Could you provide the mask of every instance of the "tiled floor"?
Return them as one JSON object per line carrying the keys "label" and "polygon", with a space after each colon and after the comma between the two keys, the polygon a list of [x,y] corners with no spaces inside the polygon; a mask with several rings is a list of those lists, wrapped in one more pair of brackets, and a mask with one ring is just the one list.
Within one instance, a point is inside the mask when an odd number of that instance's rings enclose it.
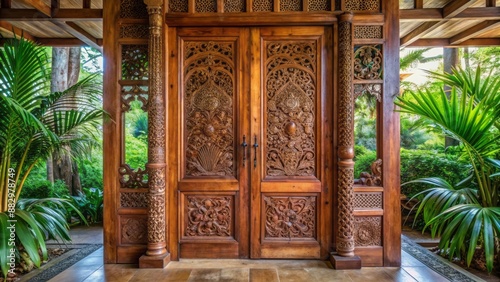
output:
{"label": "tiled floor", "polygon": [[[284,282],[304,281],[308,282],[325,281],[358,281],[367,282],[374,281],[378,282],[391,281],[430,281],[434,282],[449,281],[420,262],[404,251],[402,253],[402,266],[398,268],[375,268],[365,267],[360,270],[332,270],[330,263],[316,260],[200,260],[186,259],[170,262],[165,269],[138,269],[138,265],[130,264],[103,264],[103,249],[101,248],[50,280],[52,282],[76,282],[83,281],[88,282],[111,281],[123,282],[130,281],[151,281],[155,282],[168,281],[254,281],[271,282],[275,281]],[[102,228],[93,227],[89,228],[73,228],[71,232],[74,243],[98,243],[102,238]]]}

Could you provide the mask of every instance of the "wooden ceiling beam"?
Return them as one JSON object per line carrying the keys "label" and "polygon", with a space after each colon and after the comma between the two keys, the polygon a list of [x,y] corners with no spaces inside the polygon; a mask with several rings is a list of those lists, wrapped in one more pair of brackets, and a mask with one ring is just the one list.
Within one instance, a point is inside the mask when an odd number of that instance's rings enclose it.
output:
{"label": "wooden ceiling beam", "polygon": [[496,7],[496,0],[486,0],[486,7]]}
{"label": "wooden ceiling beam", "polygon": [[48,17],[50,17],[52,16],[52,12],[51,7],[47,5],[41,0],[25,0],[23,1],[36,9],[36,10],[45,15]]}
{"label": "wooden ceiling beam", "polygon": [[59,11],[60,7],[60,0],[51,0],[51,16],[53,16]]}
{"label": "wooden ceiling beam", "polygon": [[44,46],[59,47],[70,47],[87,46],[87,44],[76,38],[36,38],[36,41],[40,44]]}
{"label": "wooden ceiling beam", "polygon": [[450,38],[450,44],[454,45],[459,44],[465,41],[473,38],[478,36],[479,35],[489,31],[496,28],[500,26],[500,21],[484,21],[468,29],[463,31],[456,35]]}
{"label": "wooden ceiling beam", "polygon": [[450,2],[445,6],[443,8],[443,18],[447,19],[455,17],[457,15],[462,12],[475,2],[474,0],[455,0]]}
{"label": "wooden ceiling beam", "polygon": [[61,9],[56,12],[52,17],[48,17],[44,14],[34,9],[5,9],[1,8],[0,11],[0,19],[8,21],[51,21],[55,20],[78,21],[101,21],[102,19],[103,13],[102,9]]}
{"label": "wooden ceiling beam", "polygon": [[[440,20],[444,19],[443,14],[443,9],[439,8],[428,8],[424,9],[404,9],[400,10],[400,21],[403,22],[426,21],[433,21]],[[463,11],[455,16],[454,18],[467,19],[483,19],[487,20],[496,19],[500,19],[500,7],[471,7],[473,8],[468,8]]]}
{"label": "wooden ceiling beam", "polygon": [[423,8],[424,4],[424,0],[414,0],[414,8],[417,9],[423,9],[424,7]]}
{"label": "wooden ceiling beam", "polygon": [[500,46],[500,38],[479,38],[466,40],[459,44],[450,44],[450,40],[446,38],[432,38],[430,39],[420,39],[408,45],[407,47],[445,47],[449,48],[470,47],[479,47],[496,46]]}
{"label": "wooden ceiling beam", "polygon": [[3,29],[10,33],[14,34],[17,37],[21,37],[21,36],[28,40],[35,41],[35,37],[34,37],[29,33],[24,30],[14,26],[10,23],[6,21],[2,20],[0,20],[0,29]]}
{"label": "wooden ceiling beam", "polygon": [[1,6],[0,6],[2,9],[7,8],[9,8],[10,10],[11,6],[11,0],[1,0],[0,3]]}
{"label": "wooden ceiling beam", "polygon": [[65,31],[69,33],[77,38],[89,46],[94,48],[98,50],[102,53],[102,43],[100,46],[98,43],[98,39],[93,36],[74,22],[69,21],[67,22],[60,21],[58,22],[54,22],[55,24]]}
{"label": "wooden ceiling beam", "polygon": [[400,39],[400,43],[401,47],[406,47],[411,44],[415,41],[419,39],[423,36],[440,26],[445,22],[443,21],[437,21],[433,22],[425,22],[418,26],[418,27],[411,31]]}
{"label": "wooden ceiling beam", "polygon": [[83,4],[82,8],[86,9],[90,9],[91,7],[91,0],[83,0]]}

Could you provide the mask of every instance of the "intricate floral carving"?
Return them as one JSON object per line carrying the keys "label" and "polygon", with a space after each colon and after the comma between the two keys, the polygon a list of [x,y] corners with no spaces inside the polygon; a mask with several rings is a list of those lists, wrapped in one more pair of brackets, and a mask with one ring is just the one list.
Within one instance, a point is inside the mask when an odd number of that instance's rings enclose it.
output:
{"label": "intricate floral carving", "polygon": [[356,99],[361,96],[367,94],[374,96],[377,100],[379,102],[381,102],[382,96],[382,84],[373,84],[369,83],[371,84],[355,84],[354,87],[354,99]]}
{"label": "intricate floral carving", "polygon": [[169,12],[188,12],[188,2],[190,1],[182,0],[169,0]]}
{"label": "intricate floral carving", "polygon": [[148,66],[148,45],[122,45],[122,80],[147,80],[149,75]]}
{"label": "intricate floral carving", "polygon": [[148,26],[147,25],[133,24],[134,25],[126,24],[128,25],[124,25],[120,26],[120,38],[148,38],[149,34]]}
{"label": "intricate floral carving", "polygon": [[147,208],[147,193],[139,192],[121,192],[120,195],[120,207],[125,208]]}
{"label": "intricate floral carving", "polygon": [[348,0],[343,2],[345,2],[345,11],[365,11],[376,12],[380,11],[380,0]]}
{"label": "intricate floral carving", "polygon": [[327,0],[309,0],[308,3],[308,11],[331,11],[331,1]]}
{"label": "intricate floral carving", "polygon": [[263,195],[265,214],[265,238],[315,238],[316,232],[316,196],[296,197],[268,196]]}
{"label": "intricate floral carving", "polygon": [[365,79],[370,80],[377,79],[381,79],[382,71],[382,62],[383,62],[381,49],[381,45],[375,45],[373,46],[358,46],[355,48],[354,61],[354,77],[357,79]]}
{"label": "intricate floral carving", "polygon": [[286,1],[280,1],[280,12],[293,11],[302,11],[302,1],[300,0],[288,0]]}
{"label": "intricate floral carving", "polygon": [[195,3],[195,11],[198,13],[204,13],[213,12],[213,13],[217,12],[217,0],[196,0]]}
{"label": "intricate floral carving", "polygon": [[268,176],[310,176],[315,174],[315,110],[317,82],[316,73],[317,46],[316,41],[312,40],[308,42],[301,41],[299,42],[279,41],[266,42],[266,63],[267,71],[265,80],[266,86],[266,111],[267,116],[266,147],[266,172]]}
{"label": "intricate floral carving", "polygon": [[342,244],[344,249],[339,250],[339,244],[337,244],[337,251],[345,253],[351,252],[354,250],[353,233],[354,233],[353,226],[354,219],[353,212],[353,202],[354,194],[352,189],[354,182],[354,169],[349,167],[339,167],[338,183],[339,187],[338,195],[339,201],[338,214],[339,228],[339,232],[337,237],[338,243]]}
{"label": "intricate floral carving", "polygon": [[383,204],[382,193],[380,192],[356,192],[354,198],[354,209],[381,209],[383,208]]}
{"label": "intricate floral carving", "polygon": [[382,161],[381,159],[377,159],[376,161],[371,164],[371,174],[366,172],[361,172],[360,177],[359,179],[355,180],[355,183],[358,184],[370,186],[380,186],[382,183]]}
{"label": "intricate floral carving", "polygon": [[147,171],[140,168],[136,170],[131,168],[128,164],[122,164],[119,168],[120,179],[119,180],[121,184],[121,188],[148,188]]}
{"label": "intricate floral carving", "polygon": [[186,198],[185,219],[186,223],[185,236],[195,237],[199,236],[208,237],[227,237],[232,235],[232,196],[192,196],[188,195]]}
{"label": "intricate floral carving", "polygon": [[252,5],[252,10],[255,12],[260,12],[273,11],[273,0],[253,0]]}
{"label": "intricate floral carving", "polygon": [[245,0],[224,0],[224,12],[245,12]]}
{"label": "intricate floral carving", "polygon": [[370,25],[368,26],[354,26],[354,38],[359,39],[379,39],[383,38],[382,27],[383,26],[377,25]]}
{"label": "intricate floral carving", "polygon": [[121,111],[124,112],[128,111],[130,108],[130,103],[134,101],[139,101],[141,104],[141,109],[146,112],[147,111],[148,91],[148,86],[142,85],[123,85],[121,89]]}
{"label": "intricate floral carving", "polygon": [[148,19],[148,14],[146,8],[146,6],[143,1],[133,0],[121,0],[120,3],[120,18],[144,19]]}
{"label": "intricate floral carving", "polygon": [[144,217],[132,216],[127,217],[123,216],[120,218],[121,244],[143,244],[147,243],[147,218]]}
{"label": "intricate floral carving", "polygon": [[382,244],[381,236],[382,232],[382,221],[381,217],[356,217],[354,222],[355,230],[355,246],[381,246]]}
{"label": "intricate floral carving", "polygon": [[165,242],[165,193],[153,193],[149,192],[147,196],[148,202],[148,243],[158,243]]}
{"label": "intricate floral carving", "polygon": [[234,42],[196,42],[185,42],[184,75],[185,94],[184,98],[185,118],[185,134],[186,138],[185,155],[186,176],[223,176],[234,175],[235,167],[233,163],[234,155],[234,89],[235,85],[234,68]]}

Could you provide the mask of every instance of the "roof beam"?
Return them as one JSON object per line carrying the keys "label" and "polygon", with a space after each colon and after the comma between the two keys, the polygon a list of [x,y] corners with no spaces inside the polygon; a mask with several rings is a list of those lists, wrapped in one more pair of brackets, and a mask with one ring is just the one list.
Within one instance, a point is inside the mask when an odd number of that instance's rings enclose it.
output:
{"label": "roof beam", "polygon": [[33,41],[35,41],[35,37],[34,37],[29,33],[25,31],[24,30],[14,26],[8,22],[6,21],[0,20],[0,29],[3,29],[13,34],[17,37],[23,37],[26,39]]}
{"label": "roof beam", "polygon": [[422,9],[424,4],[424,0],[414,0],[414,8],[417,9]]}
{"label": "roof beam", "polygon": [[470,39],[463,42],[459,44],[454,45],[450,44],[450,40],[446,38],[432,38],[430,39],[420,39],[407,46],[410,47],[445,47],[450,48],[467,47],[473,47],[498,46],[500,46],[500,38],[482,38]]}
{"label": "roof beam", "polygon": [[1,0],[0,3],[2,9],[5,8],[9,8],[10,10],[11,6],[11,0]]}
{"label": "roof beam", "polygon": [[457,15],[462,12],[466,9],[471,5],[472,5],[474,1],[472,0],[456,0],[449,2],[443,9],[443,18],[447,19],[455,17]]}
{"label": "roof beam", "polygon": [[418,26],[418,27],[411,31],[400,39],[400,43],[401,47],[406,47],[426,34],[430,32],[436,28],[444,23],[443,21],[439,21],[435,22],[425,22]]}
{"label": "roof beam", "polygon": [[[439,8],[428,8],[424,9],[404,9],[400,10],[400,18],[401,22],[427,21],[433,21],[440,20],[444,19],[443,14],[443,9]],[[500,19],[500,7],[471,7],[473,8],[468,8],[463,11],[455,16],[455,18],[466,19],[485,19],[489,20],[494,19]]]}
{"label": "roof beam", "polygon": [[24,2],[30,5],[36,9],[36,10],[49,17],[53,16],[52,15],[52,12],[51,7],[47,5],[41,0],[24,0]]}
{"label": "roof beam", "polygon": [[88,45],[79,39],[75,38],[37,38],[36,41],[40,44],[45,46],[58,47],[72,47],[84,46]]}
{"label": "roof beam", "polygon": [[8,21],[51,21],[55,20],[78,21],[102,21],[103,11],[102,9],[61,9],[56,12],[52,17],[48,17],[36,10],[32,9],[5,9],[1,8],[0,11],[0,19]]}
{"label": "roof beam", "polygon": [[486,7],[496,7],[496,0],[486,0]]}
{"label": "roof beam", "polygon": [[91,0],[83,0],[83,4],[82,8],[86,9],[84,8],[90,9],[91,7]]}
{"label": "roof beam", "polygon": [[450,38],[450,44],[455,45],[455,44],[459,44],[469,39],[476,37],[481,34],[496,28],[500,25],[500,21],[496,21],[492,20],[494,21],[485,21],[478,24],[468,29],[463,31],[456,35]]}
{"label": "roof beam", "polygon": [[55,24],[65,31],[69,33],[91,47],[95,48],[101,52],[102,54],[102,46],[98,44],[98,39],[93,36],[74,22],[69,21],[65,22],[60,21],[58,22],[54,22]]}

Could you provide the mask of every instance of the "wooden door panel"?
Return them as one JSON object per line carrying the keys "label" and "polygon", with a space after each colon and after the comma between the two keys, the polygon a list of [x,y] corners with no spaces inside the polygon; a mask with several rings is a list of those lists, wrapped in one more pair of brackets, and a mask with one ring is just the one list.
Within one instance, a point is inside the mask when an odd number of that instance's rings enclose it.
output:
{"label": "wooden door panel", "polygon": [[[241,96],[240,45],[241,29],[201,28],[177,29],[179,61],[180,103],[179,169],[178,192],[179,236],[180,256],[187,258],[235,258],[249,256],[243,252],[248,249],[247,234],[244,222],[249,209],[245,203],[247,173],[241,164],[242,151],[240,146],[241,136],[245,135],[244,116],[240,112]],[[244,230],[235,227],[242,225]]]}
{"label": "wooden door panel", "polygon": [[251,231],[259,238],[251,237],[252,256],[256,258],[320,258],[322,251],[326,252],[327,246],[320,221],[330,218],[321,213],[328,212],[320,205],[327,198],[323,191],[325,180],[323,175],[324,159],[324,126],[322,122],[324,115],[325,92],[323,77],[324,73],[325,27],[288,28],[263,28],[254,31],[255,37],[259,39],[259,45],[254,46],[253,52],[259,51],[258,62],[260,76],[252,76],[252,86],[260,85],[259,90],[252,90],[254,102],[258,96],[260,103],[252,113],[259,122],[257,126],[252,127],[262,147],[259,152],[260,162],[257,168],[252,170],[252,227],[260,232]]}

